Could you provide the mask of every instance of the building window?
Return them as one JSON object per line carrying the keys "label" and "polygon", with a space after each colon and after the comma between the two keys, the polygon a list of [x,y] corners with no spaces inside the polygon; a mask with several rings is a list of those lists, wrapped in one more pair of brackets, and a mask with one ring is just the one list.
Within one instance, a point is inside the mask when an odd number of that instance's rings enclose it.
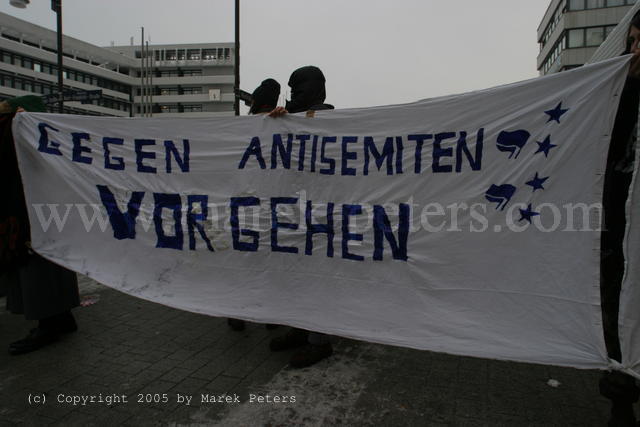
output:
{"label": "building window", "polygon": [[202,92],[202,88],[200,87],[186,87],[184,88],[183,89],[183,94],[201,94]]}
{"label": "building window", "polygon": [[9,87],[13,88],[13,77],[6,75],[1,75],[1,82],[2,86]]}
{"label": "building window", "polygon": [[[567,40],[563,35],[556,43],[550,51],[543,63],[541,67],[542,73],[546,74],[560,56],[563,51],[567,48]],[[580,29],[578,35],[583,35],[583,29]]]}
{"label": "building window", "polygon": [[603,42],[604,38],[604,27],[596,27],[594,28],[587,28],[585,36],[585,45],[589,47],[593,47],[598,46]]}
{"label": "building window", "polygon": [[167,50],[165,54],[166,58],[166,60],[173,61],[177,60],[177,57],[176,50]]}
{"label": "building window", "polygon": [[568,48],[595,47],[599,46],[613,29],[616,25],[612,25],[608,26],[570,29],[567,34],[568,40]]}
{"label": "building window", "polygon": [[183,111],[186,112],[202,112],[202,105],[198,104],[188,104],[183,106]]}
{"label": "building window", "polygon": [[11,53],[7,52],[3,52],[2,55],[2,62],[10,64],[14,63],[13,62],[13,61]]}
{"label": "building window", "polygon": [[180,60],[185,60],[186,56],[185,50],[181,49],[177,51],[177,59]]}
{"label": "building window", "polygon": [[[72,80],[120,92],[129,95],[132,89],[128,86],[120,83],[105,79],[98,78],[84,72],[74,70],[66,67],[63,71],[63,78]],[[4,62],[9,62],[21,66],[25,68],[35,70],[36,72],[53,75],[57,75],[57,66],[22,55],[4,51],[0,51],[0,60]],[[41,93],[38,85],[34,92]]]}
{"label": "building window", "polygon": [[586,7],[587,9],[591,9],[604,8],[605,6],[605,0],[586,0]]}
{"label": "building window", "polygon": [[191,49],[187,50],[187,59],[190,60],[200,60],[201,56],[200,51],[199,49]]}
{"label": "building window", "polygon": [[571,10],[584,10],[585,8],[585,0],[569,0],[568,5],[568,9]]}
{"label": "building window", "polygon": [[568,0],[568,10],[573,11],[589,9],[595,9],[609,7],[614,7],[626,5],[632,5],[636,3],[636,0]]}
{"label": "building window", "polygon": [[161,88],[160,91],[160,95],[175,95],[179,94],[179,91],[177,87],[170,87],[166,88]]}
{"label": "building window", "polygon": [[161,113],[175,113],[179,112],[179,108],[178,105],[161,105],[160,110]]}
{"label": "building window", "polygon": [[20,39],[16,37],[11,36],[7,34],[2,34],[2,37],[13,41],[20,42]]}
{"label": "building window", "polygon": [[568,47],[571,48],[576,48],[584,46],[584,29],[573,29],[568,31]]}
{"label": "building window", "polygon": [[562,4],[559,4],[553,14],[547,26],[544,31],[540,41],[540,49],[542,49],[547,43],[552,33],[555,29],[563,16],[563,11],[561,8]]}
{"label": "building window", "polygon": [[206,60],[216,60],[217,58],[216,49],[204,49],[202,52],[203,59]]}
{"label": "building window", "polygon": [[161,70],[160,73],[160,77],[177,77],[179,74],[177,70]]}

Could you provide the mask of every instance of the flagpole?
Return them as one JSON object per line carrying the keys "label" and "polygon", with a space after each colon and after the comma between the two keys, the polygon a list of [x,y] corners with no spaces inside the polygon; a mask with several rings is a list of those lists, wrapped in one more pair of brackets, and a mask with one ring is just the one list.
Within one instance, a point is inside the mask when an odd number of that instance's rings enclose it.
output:
{"label": "flagpole", "polygon": [[63,49],[62,16],[62,0],[52,0],[51,5],[56,14],[57,20],[57,63],[58,71],[57,75],[58,79],[58,109],[61,114],[64,112],[64,107],[63,94],[64,90],[63,83]]}
{"label": "flagpole", "polygon": [[240,109],[239,98],[235,94],[237,94],[239,90],[240,86],[240,40],[239,42],[240,34],[240,0],[235,0],[235,63],[234,96],[234,107],[235,115],[238,116],[240,115]]}
{"label": "flagpole", "polygon": [[145,117],[150,117],[150,112],[151,108],[150,103],[150,94],[151,90],[149,82],[150,82],[149,69],[149,45],[147,40],[145,43],[146,48],[145,51],[145,86],[146,90],[145,99],[146,112]]}

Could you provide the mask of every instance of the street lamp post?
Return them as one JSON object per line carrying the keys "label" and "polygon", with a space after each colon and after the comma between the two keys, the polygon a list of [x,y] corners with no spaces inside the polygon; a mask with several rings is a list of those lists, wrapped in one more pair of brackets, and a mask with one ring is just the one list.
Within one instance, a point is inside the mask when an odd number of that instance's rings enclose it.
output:
{"label": "street lamp post", "polygon": [[239,117],[240,111],[239,98],[235,94],[237,94],[240,88],[240,53],[239,55],[240,47],[240,19],[239,15],[240,11],[240,0],[235,0],[235,61],[234,97],[234,107],[235,115]]}
{"label": "street lamp post", "polygon": [[[62,33],[62,0],[51,0],[51,9],[57,14],[57,65],[58,71],[57,75],[58,79],[58,109],[60,113],[63,113],[64,106],[63,97],[63,56]],[[24,8],[31,2],[28,0],[10,0],[10,4],[15,7]]]}
{"label": "street lamp post", "polygon": [[63,91],[63,59],[62,28],[62,0],[51,0],[51,7],[54,12],[56,12],[57,18],[57,61],[58,75],[57,73],[58,81],[58,111],[62,114],[64,110]]}

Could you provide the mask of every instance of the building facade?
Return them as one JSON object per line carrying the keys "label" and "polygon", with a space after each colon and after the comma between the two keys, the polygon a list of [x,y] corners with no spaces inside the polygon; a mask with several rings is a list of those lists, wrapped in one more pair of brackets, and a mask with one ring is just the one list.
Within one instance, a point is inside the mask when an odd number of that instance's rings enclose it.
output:
{"label": "building facade", "polygon": [[632,6],[636,3],[636,0],[552,0],[538,28],[537,33],[540,51],[537,57],[537,66],[540,76],[581,66],[589,60],[599,46]]}
{"label": "building facade", "polygon": [[[147,115],[167,117],[196,117],[229,116],[234,115],[234,61],[235,55],[233,43],[211,43],[149,46],[150,60],[144,62],[140,46],[121,46],[99,47],[71,37],[63,36],[63,80],[65,91],[77,92],[101,90],[100,98],[89,101],[64,101],[64,112],[69,114],[102,115],[128,117]],[[48,95],[57,93],[57,45],[55,32],[0,12],[0,100],[23,95]],[[50,111],[57,111],[57,104],[50,104]]]}

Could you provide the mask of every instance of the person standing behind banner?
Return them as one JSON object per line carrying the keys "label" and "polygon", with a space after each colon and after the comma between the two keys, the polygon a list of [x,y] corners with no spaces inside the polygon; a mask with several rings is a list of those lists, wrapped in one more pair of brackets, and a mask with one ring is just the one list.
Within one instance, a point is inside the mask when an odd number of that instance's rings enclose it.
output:
{"label": "person standing behind banner", "polygon": [[[640,11],[633,16],[630,24],[625,54],[633,54],[629,71],[621,96],[612,134],[607,160],[603,192],[604,228],[601,240],[601,299],[604,335],[608,356],[616,361],[621,362],[621,353],[618,326],[620,295],[625,266],[623,246],[626,224],[625,209],[633,172],[635,156],[634,151],[640,95]],[[604,372],[600,380],[600,393],[612,401],[611,416],[608,426],[637,427],[633,406],[640,396],[640,389],[632,377],[619,371]]]}
{"label": "person standing behind banner", "polygon": [[[291,88],[291,100],[286,102],[286,108],[278,107],[269,113],[269,117],[280,117],[288,113],[309,112],[322,110],[335,109],[332,105],[324,103],[326,97],[325,88],[325,78],[321,70],[314,66],[305,66],[296,70],[291,74],[288,84]],[[302,347],[299,351],[293,354],[290,360],[290,367],[299,368],[310,366],[328,357],[334,352],[328,335],[296,328],[292,328],[287,334],[271,339],[270,346],[271,351],[281,351],[289,349]]]}
{"label": "person standing behind banner", "polygon": [[[277,106],[278,98],[280,94],[280,84],[274,79],[268,78],[263,81],[254,91],[251,96],[252,100],[250,107],[249,115],[261,115],[269,113]],[[240,319],[228,318],[227,322],[230,328],[236,331],[242,331],[245,329],[246,325],[245,321]],[[278,325],[266,324],[267,329],[274,329]]]}
{"label": "person standing behind banner", "polygon": [[256,88],[252,94],[252,102],[250,108],[249,114],[254,115],[261,115],[269,113],[276,108],[281,88],[279,83],[276,80],[269,78],[262,81],[260,85]]}
{"label": "person standing behind banner", "polygon": [[32,329],[25,338],[11,343],[8,350],[10,354],[17,355],[34,351],[59,339],[62,334],[77,331],[77,325],[70,310],[79,305],[79,295],[76,274],[34,253],[30,248],[29,223],[11,129],[12,120],[16,111],[45,111],[41,98],[34,96],[25,96],[0,103],[0,168],[3,204],[0,210],[0,272],[7,288],[7,309],[15,314],[23,314],[27,320],[38,320],[38,327]]}

